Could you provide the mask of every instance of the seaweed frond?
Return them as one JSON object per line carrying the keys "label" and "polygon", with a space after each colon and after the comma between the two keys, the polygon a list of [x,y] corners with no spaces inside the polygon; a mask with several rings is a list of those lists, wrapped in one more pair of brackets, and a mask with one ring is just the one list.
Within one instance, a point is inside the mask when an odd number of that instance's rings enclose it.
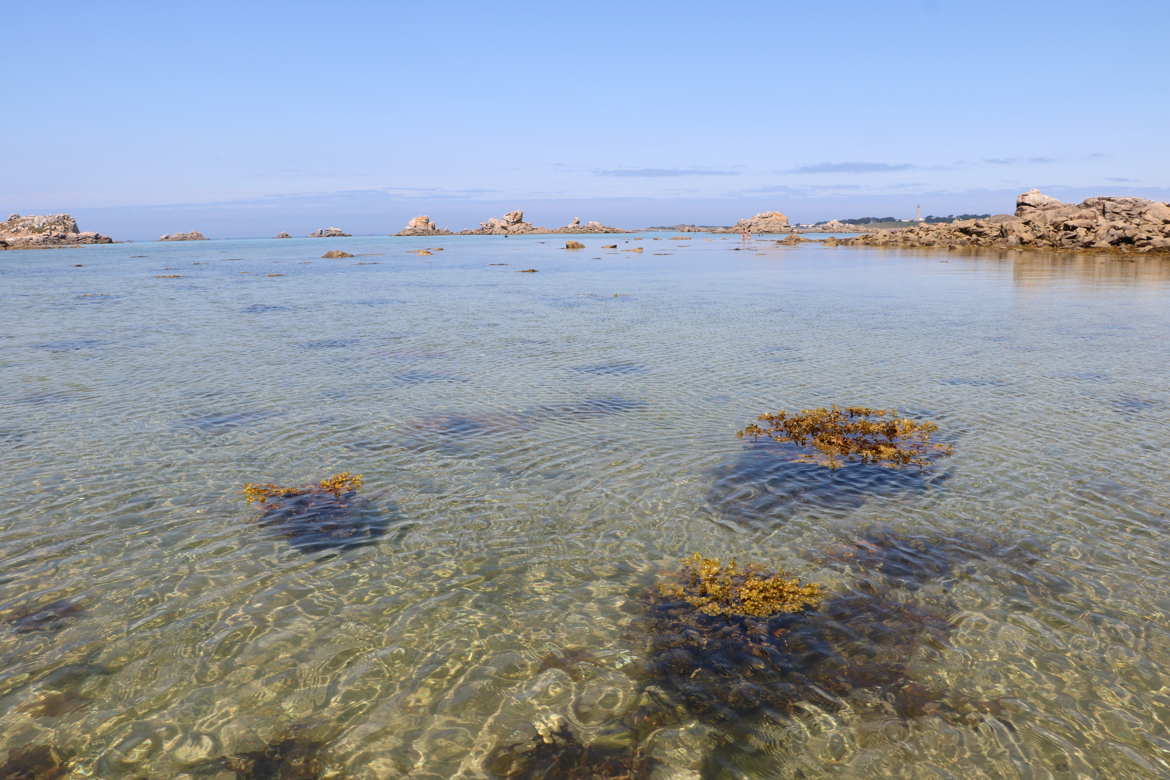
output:
{"label": "seaweed frond", "polygon": [[661,595],[687,602],[705,614],[713,616],[734,616],[767,617],[782,613],[793,613],[818,607],[823,597],[823,589],[819,584],[801,583],[799,579],[786,577],[783,573],[767,574],[761,566],[749,565],[741,569],[734,559],[724,566],[718,559],[705,558],[697,553],[684,562],[680,583],[659,585]]}

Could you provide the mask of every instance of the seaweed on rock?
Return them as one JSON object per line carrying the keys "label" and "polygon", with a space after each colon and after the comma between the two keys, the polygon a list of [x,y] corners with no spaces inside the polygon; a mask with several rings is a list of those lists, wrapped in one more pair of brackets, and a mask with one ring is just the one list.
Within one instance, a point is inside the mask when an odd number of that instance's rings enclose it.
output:
{"label": "seaweed on rock", "polygon": [[390,525],[389,519],[357,496],[363,481],[362,476],[343,472],[320,481],[317,485],[301,487],[284,487],[270,483],[245,485],[243,489],[246,502],[260,504],[263,512],[257,523],[262,527],[269,528],[289,540],[293,547],[305,553],[312,553],[328,550],[343,550],[372,544],[385,535]]}
{"label": "seaweed on rock", "polygon": [[[693,717],[725,727],[749,727],[753,719],[789,717],[807,703],[834,710],[855,690],[874,691],[904,717],[912,714],[900,704],[913,684],[915,709],[943,708],[942,697],[910,680],[906,665],[923,639],[943,640],[951,628],[947,615],[921,606],[899,602],[873,590],[857,590],[825,599],[820,589],[753,566],[749,577],[738,570],[729,580],[740,587],[729,591],[721,586],[728,581],[727,569],[700,558],[691,558],[680,572],[649,594],[647,604],[649,652],[646,668],[649,687],[665,698],[663,706],[681,706]],[[753,580],[772,583],[773,599],[744,603],[742,589]],[[700,587],[704,581],[716,581],[717,609],[710,609],[709,588]]]}

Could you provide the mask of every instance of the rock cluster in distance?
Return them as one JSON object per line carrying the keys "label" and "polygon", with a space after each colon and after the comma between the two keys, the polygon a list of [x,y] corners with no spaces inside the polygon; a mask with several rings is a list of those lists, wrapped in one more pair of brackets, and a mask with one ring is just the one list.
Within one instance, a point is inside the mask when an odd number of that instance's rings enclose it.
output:
{"label": "rock cluster in distance", "polygon": [[205,236],[199,231],[194,231],[190,232],[184,232],[161,235],[158,241],[182,241],[207,240]]}
{"label": "rock cluster in distance", "polygon": [[74,218],[68,214],[22,216],[18,214],[11,214],[6,221],[0,223],[0,249],[21,249],[62,247],[89,244],[104,244],[113,243],[112,238],[93,232],[80,232]]}
{"label": "rock cluster in distance", "polygon": [[350,237],[351,234],[346,233],[339,228],[331,226],[332,227],[321,228],[307,235],[312,238],[331,237]]}
{"label": "rock cluster in distance", "polygon": [[1018,196],[1015,215],[998,215],[983,219],[961,220],[948,223],[924,224],[902,229],[882,230],[852,238],[836,240],[837,244],[850,245],[912,247],[953,247],[1101,249],[1129,252],[1170,252],[1170,204],[1134,197],[1094,197],[1077,204],[1068,204],[1033,189]]}

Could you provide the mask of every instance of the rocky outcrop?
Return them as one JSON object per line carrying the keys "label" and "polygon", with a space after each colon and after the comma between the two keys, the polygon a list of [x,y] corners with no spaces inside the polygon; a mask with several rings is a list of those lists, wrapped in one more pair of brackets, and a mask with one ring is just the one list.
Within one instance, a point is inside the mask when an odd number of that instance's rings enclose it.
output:
{"label": "rocky outcrop", "polygon": [[626,233],[631,231],[604,225],[597,221],[590,221],[582,224],[580,218],[575,218],[569,224],[559,228],[554,229],[548,232],[555,233],[582,234],[595,234]]}
{"label": "rocky outcrop", "polygon": [[334,259],[351,258],[355,256],[342,250],[329,250],[321,256],[324,259]]}
{"label": "rocky outcrop", "polygon": [[453,233],[441,228],[430,220],[429,216],[422,215],[412,218],[402,230],[395,235],[401,236],[427,236],[450,235]]}
{"label": "rocky outcrop", "polygon": [[549,232],[524,221],[524,213],[518,209],[507,213],[501,218],[492,218],[482,223],[479,229],[462,231],[463,234],[480,235],[513,235]]}
{"label": "rocky outcrop", "polygon": [[1094,197],[1077,204],[1067,204],[1034,189],[1018,196],[1015,215],[997,215],[986,219],[960,220],[948,223],[924,224],[897,230],[885,230],[838,241],[845,245],[920,247],[973,247],[1071,249],[1105,249],[1129,252],[1170,252],[1170,204],[1133,197]]}
{"label": "rocky outcrop", "polygon": [[274,237],[277,239],[285,239],[292,238],[291,234],[284,232],[280,232]]}
{"label": "rocky outcrop", "polygon": [[6,221],[0,223],[0,249],[23,249],[63,247],[90,244],[104,244],[113,243],[112,238],[93,232],[81,232],[72,216],[65,214],[24,216],[13,213]]}
{"label": "rocky outcrop", "polygon": [[326,228],[319,229],[310,233],[308,237],[320,238],[323,237],[349,237],[351,234],[346,233],[339,228],[331,226]]}
{"label": "rocky outcrop", "polygon": [[191,232],[167,234],[160,236],[159,241],[182,241],[207,240],[205,236],[199,231],[193,231]]}
{"label": "rocky outcrop", "polygon": [[738,233],[746,231],[753,233],[788,233],[791,229],[787,216],[777,211],[759,213],[752,217],[741,219],[734,225],[719,232],[727,232]]}

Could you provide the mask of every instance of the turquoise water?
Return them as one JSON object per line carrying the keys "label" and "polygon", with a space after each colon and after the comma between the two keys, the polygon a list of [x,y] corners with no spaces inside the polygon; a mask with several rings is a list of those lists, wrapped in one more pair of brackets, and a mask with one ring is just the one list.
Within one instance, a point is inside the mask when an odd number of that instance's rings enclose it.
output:
{"label": "turquoise water", "polygon": [[[564,728],[582,743],[653,758],[655,777],[1147,777],[1170,774],[1170,544],[1165,454],[1170,448],[1170,260],[1088,256],[893,252],[695,235],[688,241],[586,236],[586,250],[564,251],[559,237],[353,238],[126,244],[0,255],[0,746],[54,746],[77,777],[235,776],[217,760],[296,738],[324,777],[483,777],[494,751]],[[715,720],[671,698],[651,676],[645,593],[690,552],[767,562],[824,585],[830,594],[873,593],[929,611],[944,623],[912,644],[868,638],[875,659],[898,653],[907,676],[933,705],[907,709],[899,686],[804,698],[788,713],[743,712]],[[936,421],[955,453],[924,475],[797,466],[734,435],[761,412],[833,404],[893,407]],[[358,547],[320,546],[281,534],[239,492],[247,481],[302,485],[344,470],[365,475]],[[905,547],[909,573],[882,557],[885,545]],[[630,727],[645,710],[655,711],[655,728]],[[354,259],[320,260],[325,249],[346,249]]]}

